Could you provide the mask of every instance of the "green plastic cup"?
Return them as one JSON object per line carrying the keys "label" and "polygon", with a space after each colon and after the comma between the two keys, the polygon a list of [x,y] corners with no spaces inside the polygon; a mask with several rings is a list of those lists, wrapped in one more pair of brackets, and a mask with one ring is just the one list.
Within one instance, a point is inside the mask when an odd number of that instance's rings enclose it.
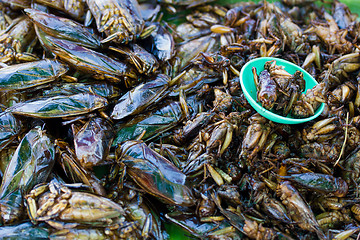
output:
{"label": "green plastic cup", "polygon": [[242,90],[244,93],[247,100],[254,109],[260,114],[264,117],[274,122],[285,124],[298,124],[306,122],[314,119],[318,117],[324,109],[325,104],[323,102],[320,106],[316,111],[314,115],[306,118],[293,118],[290,113],[285,117],[272,112],[262,107],[260,103],[257,102],[257,90],[254,81],[254,77],[252,71],[252,67],[255,67],[258,75],[264,70],[264,64],[268,61],[275,60],[277,65],[284,66],[284,69],[291,74],[293,74],[298,70],[302,72],[304,77],[305,83],[305,87],[304,94],[308,88],[309,89],[313,88],[314,86],[318,84],[317,82],[310,74],[300,67],[292,63],[282,59],[269,57],[260,57],[252,60],[246,63],[241,70],[240,75],[240,82]]}

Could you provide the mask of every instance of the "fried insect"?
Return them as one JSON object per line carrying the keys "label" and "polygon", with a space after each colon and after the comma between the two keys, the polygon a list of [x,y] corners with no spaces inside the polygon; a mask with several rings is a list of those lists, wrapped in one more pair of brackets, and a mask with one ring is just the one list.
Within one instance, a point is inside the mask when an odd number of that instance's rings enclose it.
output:
{"label": "fried insect", "polygon": [[107,37],[101,42],[105,43],[110,41],[114,41],[120,43],[126,43],[134,40],[139,37],[144,27],[144,21],[142,18],[139,5],[136,0],[105,0],[107,1],[99,0],[86,0],[88,6],[91,12],[95,19],[98,31],[100,32],[104,32]]}
{"label": "fried insect", "polygon": [[254,81],[256,82],[257,90],[258,90],[257,97],[257,101],[259,101],[263,107],[269,110],[271,110],[274,106],[277,99],[277,90],[275,80],[270,77],[270,73],[267,70],[261,71],[259,77],[257,77],[256,68],[252,69],[254,76]]}
{"label": "fried insect", "polygon": [[283,203],[289,210],[291,214],[291,217],[302,229],[307,230],[312,232],[316,232],[317,236],[321,239],[328,239],[324,233],[321,229],[311,209],[307,203],[303,199],[298,191],[287,181],[282,181],[278,186],[277,193],[280,197]]}
{"label": "fried insect", "polygon": [[5,63],[23,62],[27,61],[29,62],[39,60],[39,59],[36,55],[31,53],[34,44],[35,32],[34,27],[30,19],[26,17],[21,17],[21,18],[14,20],[10,26],[4,31],[0,35],[0,62]]}

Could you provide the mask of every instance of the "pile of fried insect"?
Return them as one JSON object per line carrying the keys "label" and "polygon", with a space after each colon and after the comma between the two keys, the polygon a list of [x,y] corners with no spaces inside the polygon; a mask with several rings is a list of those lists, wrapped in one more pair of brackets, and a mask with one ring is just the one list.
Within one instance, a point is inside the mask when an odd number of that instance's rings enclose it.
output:
{"label": "pile of fried insect", "polygon": [[[265,1],[221,4],[208,0],[166,0],[138,2],[134,0],[2,0],[0,7],[0,146],[1,152],[0,221],[0,235],[9,239],[171,239],[180,234],[189,239],[357,239],[360,229],[360,149],[358,145],[360,138],[360,24],[356,15],[340,1],[287,0],[271,3]],[[325,109],[319,117],[305,124],[289,125],[274,123],[258,114],[248,103],[240,87],[239,76],[242,66],[250,60],[261,57],[275,57],[287,60],[303,68],[320,83],[304,94],[303,81],[295,76],[284,78],[273,62],[267,62],[268,73],[276,83],[270,95],[259,85],[258,101],[267,104],[270,99],[278,99],[267,108],[302,117],[311,116],[320,104],[325,104]]]}

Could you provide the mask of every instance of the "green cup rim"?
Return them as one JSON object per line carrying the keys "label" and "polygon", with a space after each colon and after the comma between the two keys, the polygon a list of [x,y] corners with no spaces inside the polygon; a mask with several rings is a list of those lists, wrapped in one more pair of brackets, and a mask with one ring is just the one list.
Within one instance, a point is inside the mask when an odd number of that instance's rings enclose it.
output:
{"label": "green cup rim", "polygon": [[309,81],[315,85],[319,83],[313,78],[313,76],[303,69],[297,65],[283,59],[271,57],[260,57],[247,62],[241,69],[239,77],[242,90],[247,100],[250,104],[259,114],[268,119],[274,122],[285,124],[300,124],[305,122],[310,121],[318,117],[324,109],[325,105],[323,102],[320,106],[316,111],[314,115],[306,118],[295,118],[285,117],[272,112],[262,107],[261,104],[256,101],[251,95],[246,88],[244,82],[245,76],[244,78],[245,71],[249,76],[252,75],[251,67],[260,61],[265,61],[263,62],[274,60],[280,65],[284,66],[289,65],[300,71],[304,73],[304,79],[307,83]]}

